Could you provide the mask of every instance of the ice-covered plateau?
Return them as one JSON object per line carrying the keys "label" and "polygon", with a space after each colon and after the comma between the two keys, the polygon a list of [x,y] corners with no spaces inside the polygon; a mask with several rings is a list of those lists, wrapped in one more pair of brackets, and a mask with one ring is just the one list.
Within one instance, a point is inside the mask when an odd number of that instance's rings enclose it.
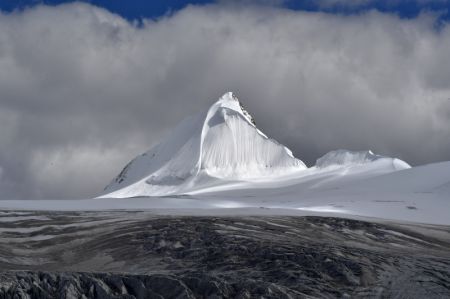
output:
{"label": "ice-covered plateau", "polygon": [[[343,150],[333,151],[318,159],[315,167],[307,168],[301,160],[296,158],[288,148],[268,137],[256,127],[254,119],[245,109],[237,97],[231,92],[227,92],[207,110],[185,120],[165,139],[158,145],[132,160],[106,188],[100,198],[178,195],[207,192],[214,190],[221,190],[219,186],[236,186],[242,188],[246,183],[252,186],[268,186],[260,182],[298,183],[297,178],[305,178],[322,174],[339,169],[359,169],[356,173],[385,173],[410,168],[408,164],[398,159],[376,155],[369,151],[356,152]],[[372,165],[360,168],[368,163]]]}

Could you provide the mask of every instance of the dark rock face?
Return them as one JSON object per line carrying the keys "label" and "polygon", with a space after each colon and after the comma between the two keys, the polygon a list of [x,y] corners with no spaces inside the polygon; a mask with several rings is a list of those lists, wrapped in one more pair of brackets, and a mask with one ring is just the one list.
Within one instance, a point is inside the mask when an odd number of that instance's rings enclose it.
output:
{"label": "dark rock face", "polygon": [[342,297],[379,298],[450,298],[450,227],[377,223],[338,218],[317,217],[163,217],[141,212],[68,213],[9,213],[0,214],[0,288],[0,298],[338,298]]}

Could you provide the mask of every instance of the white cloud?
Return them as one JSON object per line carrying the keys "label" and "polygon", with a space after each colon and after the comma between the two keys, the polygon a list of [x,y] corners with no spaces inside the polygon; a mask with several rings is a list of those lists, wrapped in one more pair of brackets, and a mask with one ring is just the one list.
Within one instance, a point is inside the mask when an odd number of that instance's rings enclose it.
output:
{"label": "white cloud", "polygon": [[40,6],[18,13],[0,15],[0,164],[4,171],[0,183],[1,197],[85,197],[97,194],[130,158],[154,144],[184,117],[202,109],[227,90],[235,90],[263,130],[290,146],[296,155],[310,162],[328,150],[339,148],[370,149],[383,154],[398,156],[412,163],[423,163],[450,159],[450,32],[447,26],[437,33],[433,28],[434,17],[425,14],[414,20],[402,20],[394,16],[372,12],[357,16],[339,16],[317,13],[293,12],[273,7],[213,5],[199,7],[191,6],[169,17],[156,21],[146,21],[142,28],[137,28],[119,17],[99,8],[80,3],[53,7]]}

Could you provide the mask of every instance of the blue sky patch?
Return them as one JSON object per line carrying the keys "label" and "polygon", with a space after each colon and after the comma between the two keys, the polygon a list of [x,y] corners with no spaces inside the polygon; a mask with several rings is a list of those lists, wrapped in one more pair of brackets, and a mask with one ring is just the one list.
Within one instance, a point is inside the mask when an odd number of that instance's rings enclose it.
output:
{"label": "blue sky patch", "polygon": [[[279,5],[288,9],[304,11],[320,11],[335,14],[351,14],[360,13],[370,10],[377,10],[383,12],[396,14],[403,18],[413,18],[424,12],[432,12],[437,14],[439,22],[444,22],[450,19],[450,0],[433,0],[435,1],[413,0],[351,0],[285,0],[283,1],[273,1],[274,5]],[[193,1],[179,0],[150,1],[146,0],[92,0],[90,1],[81,1],[88,3],[104,8],[129,20],[138,20],[144,18],[155,18],[178,11],[190,4],[197,5],[207,4],[217,2],[212,0],[197,0]],[[70,0],[2,0],[0,3],[0,9],[7,12],[19,10],[39,4],[54,5],[64,3],[75,2]],[[240,3],[239,2],[230,0],[230,2]],[[267,3],[272,1],[260,1]],[[252,3],[257,4],[258,0]]]}

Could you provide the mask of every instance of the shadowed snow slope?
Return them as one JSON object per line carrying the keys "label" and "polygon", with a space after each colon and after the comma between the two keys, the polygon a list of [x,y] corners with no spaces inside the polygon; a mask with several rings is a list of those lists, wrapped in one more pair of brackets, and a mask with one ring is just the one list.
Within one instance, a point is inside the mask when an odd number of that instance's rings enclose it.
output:
{"label": "shadowed snow slope", "polygon": [[105,189],[105,194],[101,197],[119,197],[152,196],[175,194],[181,194],[224,182],[237,181],[273,177],[305,169],[305,164],[294,157],[289,149],[269,138],[254,126],[254,120],[232,93],[228,92],[224,95],[206,111],[181,123],[169,137],[151,150],[139,156],[129,163],[122,171]]}

